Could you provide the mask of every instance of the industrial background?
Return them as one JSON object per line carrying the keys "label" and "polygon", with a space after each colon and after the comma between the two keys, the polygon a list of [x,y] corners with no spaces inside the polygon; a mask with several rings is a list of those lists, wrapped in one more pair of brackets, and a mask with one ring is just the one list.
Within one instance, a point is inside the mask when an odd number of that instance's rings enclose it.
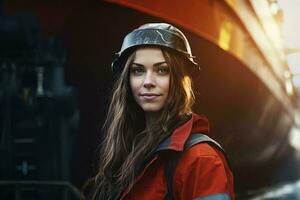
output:
{"label": "industrial background", "polygon": [[104,0],[51,1],[29,0],[0,0],[0,192],[0,200],[44,200],[52,199],[73,200],[82,198],[81,189],[87,180],[94,175],[97,165],[98,149],[102,136],[101,128],[106,115],[111,89],[115,79],[110,68],[115,53],[119,50],[123,37],[131,30],[147,22],[166,22],[174,24],[185,32],[190,42],[197,61],[201,67],[201,72],[193,76],[197,100],[194,111],[207,115],[210,121],[213,137],[221,143],[227,151],[235,174],[235,187],[238,199],[300,199],[300,130],[299,102],[300,72],[300,32],[295,13],[300,9],[300,0],[281,1],[273,0],[204,0],[174,1]]}

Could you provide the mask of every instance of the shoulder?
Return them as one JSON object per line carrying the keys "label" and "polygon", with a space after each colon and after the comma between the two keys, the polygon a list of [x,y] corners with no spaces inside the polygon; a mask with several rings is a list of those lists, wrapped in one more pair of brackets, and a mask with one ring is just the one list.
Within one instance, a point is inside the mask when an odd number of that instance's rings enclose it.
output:
{"label": "shoulder", "polygon": [[213,146],[207,143],[200,143],[192,147],[183,152],[183,154],[179,161],[178,167],[185,167],[185,166],[189,167],[194,164],[200,163],[205,166],[208,165],[215,164],[219,164],[224,162],[224,157],[223,152],[216,147]]}
{"label": "shoulder", "polygon": [[204,197],[208,195],[217,194],[230,194],[233,198],[233,176],[225,158],[222,151],[217,148],[207,143],[200,143],[185,151],[179,160],[175,172],[173,182],[173,187],[174,185],[176,195],[182,197],[181,199],[192,199],[200,197]]}
{"label": "shoulder", "polygon": [[194,177],[195,173],[203,179],[208,178],[213,174],[219,174],[226,178],[229,168],[223,152],[217,148],[207,143],[200,143],[188,149],[184,152],[178,162],[175,172],[175,179],[179,180],[186,179],[183,177],[190,177],[188,176]]}

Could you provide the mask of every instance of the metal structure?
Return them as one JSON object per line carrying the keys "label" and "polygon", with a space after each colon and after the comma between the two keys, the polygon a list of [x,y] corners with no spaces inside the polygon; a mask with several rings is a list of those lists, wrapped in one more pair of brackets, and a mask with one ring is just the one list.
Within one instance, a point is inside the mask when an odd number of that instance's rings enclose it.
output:
{"label": "metal structure", "polygon": [[67,200],[80,199],[80,192],[70,183],[71,163],[73,145],[77,132],[78,114],[76,104],[76,90],[64,83],[64,72],[65,54],[57,38],[42,38],[40,28],[34,17],[28,14],[7,15],[2,14],[0,20],[1,25],[0,32],[1,37],[0,58],[0,153],[1,160],[0,169],[0,199],[6,200],[47,199],[62,199]]}
{"label": "metal structure", "polygon": [[[6,12],[16,13],[26,10],[36,16],[42,28],[44,34],[48,37],[61,36],[67,56],[64,70],[69,83],[80,88],[80,129],[78,137],[79,144],[75,147],[77,154],[75,163],[77,183],[82,183],[93,170],[89,167],[97,145],[99,141],[97,124],[103,120],[106,112],[107,101],[113,80],[110,68],[114,52],[118,51],[123,38],[126,34],[142,24],[153,22],[165,22],[173,24],[184,32],[190,42],[194,54],[201,69],[200,73],[195,73],[193,78],[198,101],[195,106],[195,110],[208,116],[211,126],[212,137],[221,143],[225,148],[230,156],[236,176],[237,191],[241,192],[253,188],[263,186],[269,183],[278,164],[282,162],[285,157],[294,151],[289,142],[289,134],[292,129],[299,129],[298,114],[297,95],[294,90],[286,63],[275,16],[269,10],[269,1],[239,0],[197,0],[183,1],[179,0],[165,1],[116,0],[96,1],[90,1],[79,0],[73,2],[63,1],[59,4],[39,1],[31,4],[5,3]],[[37,81],[48,70],[37,68],[35,72]],[[33,143],[34,140],[13,140],[17,145]],[[6,93],[3,88],[15,87],[11,84],[3,84],[1,96],[3,100]],[[43,108],[53,108],[55,98],[51,98],[43,102],[53,102]],[[25,163],[20,167],[23,171],[30,170],[30,165]],[[67,150],[62,148],[57,155],[62,156]],[[6,114],[1,114],[2,121],[9,119]],[[12,113],[7,105],[3,110],[7,113]],[[52,124],[56,124],[56,116]],[[2,62],[14,66],[9,62]],[[18,45],[23,48],[27,45]],[[50,109],[45,113],[54,111]],[[55,138],[59,141],[66,140]],[[5,46],[11,46],[12,42]],[[56,133],[54,129],[50,133]]]}

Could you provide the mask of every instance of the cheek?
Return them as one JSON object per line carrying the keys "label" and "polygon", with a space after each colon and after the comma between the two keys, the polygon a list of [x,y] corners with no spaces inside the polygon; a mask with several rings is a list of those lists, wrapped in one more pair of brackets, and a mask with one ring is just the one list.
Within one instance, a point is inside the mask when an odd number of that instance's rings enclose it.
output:
{"label": "cheek", "polygon": [[163,80],[162,79],[161,86],[164,90],[168,92],[170,87],[170,77],[167,78]]}
{"label": "cheek", "polygon": [[129,81],[130,87],[132,91],[133,95],[134,94],[137,92],[139,85],[138,80],[135,78],[130,76],[130,80]]}

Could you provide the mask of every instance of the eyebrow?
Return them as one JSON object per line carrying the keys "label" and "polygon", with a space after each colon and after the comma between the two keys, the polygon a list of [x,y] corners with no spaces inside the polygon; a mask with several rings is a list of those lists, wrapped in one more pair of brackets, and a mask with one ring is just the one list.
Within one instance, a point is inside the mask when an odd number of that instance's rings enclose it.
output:
{"label": "eyebrow", "polygon": [[[167,64],[167,62],[166,61],[162,61],[162,62],[155,63],[154,66],[159,66],[163,64]],[[142,67],[145,65],[133,62],[132,65],[136,65]]]}

